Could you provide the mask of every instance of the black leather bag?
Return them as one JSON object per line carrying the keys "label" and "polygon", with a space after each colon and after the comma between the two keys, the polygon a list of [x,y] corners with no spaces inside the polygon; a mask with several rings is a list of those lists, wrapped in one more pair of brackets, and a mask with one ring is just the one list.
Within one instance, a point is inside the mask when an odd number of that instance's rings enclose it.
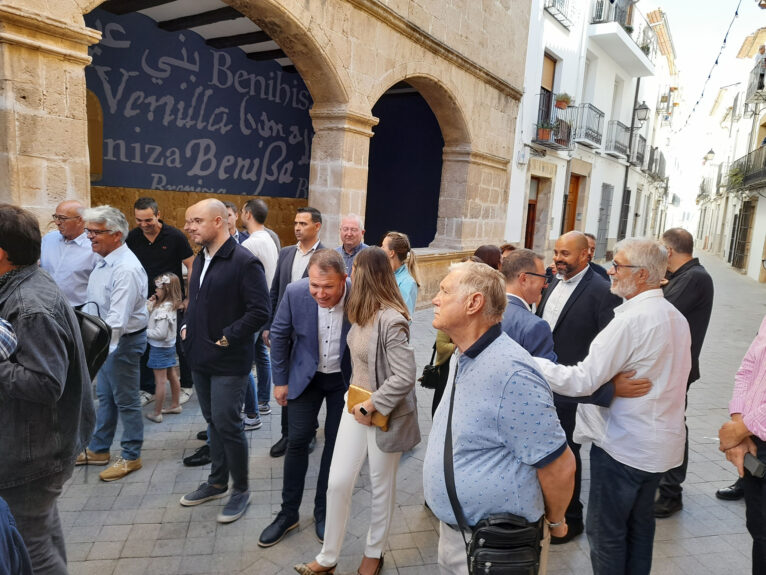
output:
{"label": "black leather bag", "polygon": [[[457,496],[454,475],[451,423],[454,403],[455,383],[453,379],[445,438],[444,459],[445,484],[453,511],[466,546],[468,570],[470,575],[537,575],[539,571],[543,517],[536,522],[531,523],[522,517],[509,513],[491,515],[483,519],[474,527],[469,526]],[[472,532],[470,541],[465,541],[465,533],[468,529]]]}
{"label": "black leather bag", "polygon": [[428,365],[424,366],[422,374],[418,380],[422,388],[429,389],[435,389],[438,387],[440,371],[439,366],[434,366],[434,362],[436,351],[436,345],[434,345],[432,355]]}
{"label": "black leather bag", "polygon": [[98,315],[94,315],[84,312],[81,308],[74,310],[79,324],[81,336],[84,348],[89,375],[93,379],[108,356],[111,339],[111,327],[102,319]]}

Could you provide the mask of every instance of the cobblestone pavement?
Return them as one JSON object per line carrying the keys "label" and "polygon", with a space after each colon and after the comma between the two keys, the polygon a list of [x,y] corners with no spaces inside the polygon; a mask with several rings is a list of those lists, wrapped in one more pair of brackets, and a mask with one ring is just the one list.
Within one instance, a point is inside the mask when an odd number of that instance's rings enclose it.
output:
{"label": "cobblestone pavement", "polygon": [[[180,460],[202,444],[194,437],[205,425],[194,396],[179,416],[168,415],[160,425],[146,421],[142,469],[115,483],[102,483],[98,478],[99,467],[77,468],[59,501],[72,574],[145,574],[242,573],[255,575],[290,574],[294,563],[310,560],[321,549],[313,530],[312,506],[322,440],[320,431],[318,448],[312,455],[299,528],[279,544],[265,551],[257,546],[258,535],[280,509],[283,460],[269,457],[268,448],[279,437],[279,408],[264,418],[264,427],[247,433],[250,441],[250,485],[254,499],[245,517],[231,525],[220,525],[214,520],[225,499],[190,508],[180,507],[178,499],[205,479],[210,468],[185,468]],[[726,417],[734,374],[766,311],[766,288],[733,271],[718,259],[703,255],[702,260],[714,279],[716,290],[715,306],[701,361],[702,379],[691,387],[687,414],[690,438],[690,470],[684,488],[684,510],[675,516],[657,522],[652,573],[705,575],[749,571],[751,541],[745,527],[744,503],[717,501],[713,492],[735,480],[735,471],[717,449],[717,430]],[[420,422],[424,441],[401,460],[397,486],[397,505],[386,551],[384,574],[412,575],[437,573],[436,558],[438,523],[423,505],[421,470],[430,423],[431,391],[418,389]],[[353,494],[352,513],[337,573],[354,573],[362,554],[369,517],[369,477],[364,469]],[[591,573],[585,535],[552,550],[548,572],[552,575],[579,575]],[[417,312],[412,329],[419,367],[429,360],[433,338],[430,309]],[[588,490],[588,447],[584,447],[584,498]]]}

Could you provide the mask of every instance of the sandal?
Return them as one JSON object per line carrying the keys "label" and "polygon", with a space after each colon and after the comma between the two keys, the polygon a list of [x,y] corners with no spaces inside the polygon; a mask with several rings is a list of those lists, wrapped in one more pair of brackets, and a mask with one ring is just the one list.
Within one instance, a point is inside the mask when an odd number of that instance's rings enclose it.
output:
{"label": "sandal", "polygon": [[310,568],[308,564],[304,563],[294,565],[294,570],[301,575],[307,575],[326,574],[333,575],[338,564],[325,568],[319,571],[316,571]]}
{"label": "sandal", "polygon": [[[382,554],[379,559],[379,561],[377,567],[374,572],[373,575],[378,575],[381,573],[384,562],[384,559]],[[358,575],[362,575],[360,571],[358,569],[357,574]]]}

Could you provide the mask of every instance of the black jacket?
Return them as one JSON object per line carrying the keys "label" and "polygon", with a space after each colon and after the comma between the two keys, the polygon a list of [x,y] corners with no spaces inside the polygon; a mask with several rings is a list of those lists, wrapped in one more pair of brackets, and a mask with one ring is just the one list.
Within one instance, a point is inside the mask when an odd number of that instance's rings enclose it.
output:
{"label": "black jacket", "polygon": [[[189,305],[185,315],[186,335],[184,345],[191,368],[202,373],[218,375],[245,375],[250,372],[253,361],[254,336],[270,318],[270,302],[263,264],[248,250],[240,246],[233,237],[229,237],[211,259],[201,287],[199,279],[204,265],[204,250],[200,251],[194,261],[189,282]],[[224,335],[228,341],[228,347],[219,346],[215,344]]]}
{"label": "black jacket", "polygon": [[666,276],[668,282],[663,288],[664,297],[677,308],[688,321],[691,334],[691,351],[692,365],[687,386],[700,378],[699,365],[699,357],[712,311],[714,288],[712,279],[697,258],[693,258],[672,273],[668,272]]}

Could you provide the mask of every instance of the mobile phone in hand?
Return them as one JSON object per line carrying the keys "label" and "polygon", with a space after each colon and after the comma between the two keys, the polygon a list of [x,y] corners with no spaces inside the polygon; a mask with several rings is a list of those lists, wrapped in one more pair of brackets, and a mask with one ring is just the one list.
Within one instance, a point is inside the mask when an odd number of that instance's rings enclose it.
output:
{"label": "mobile phone in hand", "polygon": [[762,478],[766,477],[766,464],[758,459],[750,453],[746,453],[744,457],[744,466],[750,473],[754,477],[758,478]]}

